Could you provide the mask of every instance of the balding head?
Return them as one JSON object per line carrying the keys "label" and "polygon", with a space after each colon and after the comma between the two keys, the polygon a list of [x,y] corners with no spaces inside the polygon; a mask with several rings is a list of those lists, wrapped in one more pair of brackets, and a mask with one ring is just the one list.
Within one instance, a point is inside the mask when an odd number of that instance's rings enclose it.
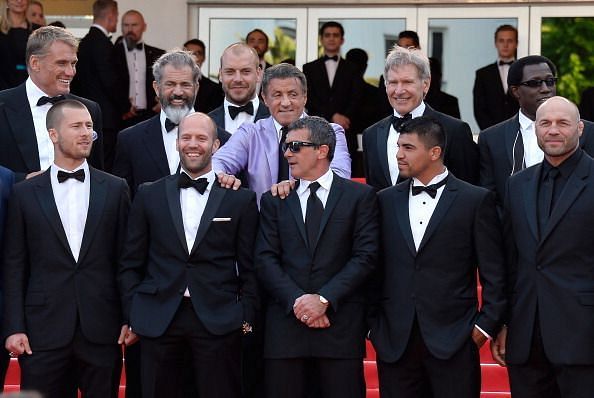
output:
{"label": "balding head", "polygon": [[181,167],[190,177],[195,178],[205,174],[211,170],[211,162],[212,156],[219,147],[219,141],[217,138],[217,129],[215,124],[209,116],[203,113],[194,113],[184,117],[179,125],[177,143],[177,148],[180,158]]}
{"label": "balding head", "polygon": [[569,115],[573,115],[576,122],[581,120],[578,107],[572,102],[566,98],[561,96],[555,96],[550,98],[541,105],[538,109],[536,113],[536,119],[538,123],[539,118],[539,114],[541,118],[548,114],[552,110],[557,111],[561,110],[568,113]]}

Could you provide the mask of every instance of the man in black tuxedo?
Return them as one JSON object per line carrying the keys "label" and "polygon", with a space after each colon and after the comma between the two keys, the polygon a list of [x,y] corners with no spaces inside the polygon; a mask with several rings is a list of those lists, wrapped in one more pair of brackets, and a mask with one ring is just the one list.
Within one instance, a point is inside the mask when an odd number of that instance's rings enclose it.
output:
{"label": "man in black tuxedo", "polygon": [[579,148],[579,137],[584,127],[576,106],[563,97],[552,97],[536,110],[536,133],[538,144],[544,152],[544,160],[509,179],[505,200],[504,223],[504,235],[506,239],[509,306],[506,322],[507,326],[491,346],[494,359],[508,368],[512,397],[517,398],[590,398],[594,389],[594,310],[594,289],[591,260],[594,256],[594,246],[591,239],[594,229],[594,213],[591,206],[594,201],[594,160]]}
{"label": "man in black tuxedo", "polygon": [[284,154],[290,166],[292,176],[300,180],[299,185],[284,199],[267,193],[262,196],[260,226],[256,247],[256,269],[259,281],[270,296],[265,317],[265,372],[266,398],[305,398],[313,386],[320,386],[321,397],[363,398],[366,392],[363,371],[363,357],[365,353],[365,294],[363,286],[374,268],[378,249],[378,224],[376,196],[370,187],[339,177],[330,168],[336,142],[336,135],[331,125],[320,117],[304,117],[289,125]]}
{"label": "man in black tuxedo", "polygon": [[265,55],[268,51],[269,47],[269,39],[267,34],[263,30],[256,28],[249,32],[246,36],[245,40],[245,44],[253,48],[256,52],[258,56],[261,69],[263,71],[271,66],[265,59]]}
{"label": "man in black tuxedo", "polygon": [[[183,117],[193,112],[193,106],[199,87],[200,71],[192,58],[187,52],[178,50],[167,53],[162,56],[154,63],[153,70],[154,81],[153,89],[160,102],[161,108],[160,114],[122,131],[119,135],[113,171],[115,175],[125,178],[129,185],[133,196],[142,183],[154,181],[168,175],[177,173],[179,166],[179,154],[176,148],[177,127]],[[230,135],[224,131],[219,130],[219,140],[224,143]]]}
{"label": "man in black tuxedo", "polygon": [[21,373],[21,388],[40,391],[45,398],[61,398],[69,396],[72,383],[87,397],[117,397],[122,363],[121,345],[126,341],[128,327],[123,321],[120,296],[117,284],[118,257],[125,238],[125,228],[129,205],[128,188],[124,180],[90,167],[85,160],[91,152],[93,127],[91,116],[83,103],[73,100],[65,100],[53,106],[47,114],[47,128],[55,150],[54,162],[48,170],[15,186],[9,202],[4,259],[4,288],[4,318],[3,333],[6,349],[19,358]]}
{"label": "man in black tuxedo", "polygon": [[119,102],[128,102],[128,111],[120,116],[120,127],[124,128],[132,126],[155,115],[159,112],[159,105],[153,89],[153,80],[152,67],[154,63],[165,51],[148,45],[142,42],[142,38],[147,26],[141,13],[136,10],[129,10],[122,16],[121,25],[123,39],[114,45],[114,66],[118,81],[118,94],[121,98]]}
{"label": "man in black tuxedo", "polygon": [[75,67],[77,60],[78,41],[72,34],[63,29],[49,26],[38,29],[32,33],[27,42],[27,65],[29,76],[26,82],[14,88],[0,92],[0,164],[15,172],[17,181],[44,171],[53,163],[54,150],[45,125],[47,113],[52,104],[65,98],[77,100],[85,104],[92,116],[94,129],[93,138],[93,148],[88,161],[95,168],[103,169],[102,138],[102,125],[101,110],[97,103],[70,94],[70,84],[76,72]]}
{"label": "man in black tuxedo", "polygon": [[[381,225],[380,234],[382,243],[379,296],[377,319],[372,323],[370,337],[376,350],[381,397],[418,398],[428,383],[438,397],[477,398],[481,395],[479,349],[491,336],[495,337],[499,331],[506,306],[504,293],[505,281],[505,267],[501,231],[493,193],[462,181],[444,166],[443,159],[446,138],[444,128],[433,119],[422,117],[410,121],[402,127],[398,141],[398,166],[402,176],[411,179],[378,193]],[[480,309],[477,297],[477,267],[483,288]]]}
{"label": "man in black tuxedo", "polygon": [[384,76],[387,83],[386,93],[393,110],[393,115],[386,117],[364,131],[363,136],[363,150],[366,182],[379,190],[394,185],[400,180],[396,157],[398,136],[401,125],[409,119],[424,116],[432,118],[440,122],[444,129],[446,136],[444,162],[450,171],[459,178],[472,184],[478,183],[479,167],[478,150],[469,127],[465,122],[436,111],[426,104],[423,100],[429,89],[431,78],[429,60],[419,49],[395,46],[387,56],[384,72]]}
{"label": "man in black tuxedo", "polygon": [[495,45],[498,55],[497,61],[477,70],[473,90],[473,96],[474,116],[481,130],[485,129],[507,119],[513,115],[518,111],[519,105],[516,99],[509,89],[507,78],[510,67],[515,60],[518,42],[518,33],[516,28],[506,24],[498,27],[495,33]]}
{"label": "man in black tuxedo", "polygon": [[[8,200],[12,190],[15,180],[14,173],[8,169],[0,166],[0,263],[3,259],[4,232]],[[4,349],[0,349],[0,392],[3,391],[5,378],[9,364],[10,357],[8,351]],[[2,280],[2,276],[0,273],[0,304],[2,301],[4,296],[2,292],[4,284]],[[2,317],[0,314],[0,325],[2,322]],[[2,303],[0,307],[3,307]]]}
{"label": "man in black tuxedo", "polygon": [[104,140],[103,146],[106,170],[111,172],[113,164],[118,131],[120,127],[121,116],[130,110],[130,105],[128,99],[116,94],[121,91],[121,86],[118,81],[114,58],[114,49],[109,35],[116,31],[118,16],[117,2],[112,0],[96,0],[93,4],[93,22],[88,33],[80,42],[78,53],[77,73],[72,84],[72,91],[76,94],[95,101],[101,106],[103,124]]}
{"label": "man in black tuxedo", "polygon": [[[502,209],[505,194],[506,184],[509,177],[525,168],[540,163],[544,157],[544,153],[537,143],[534,124],[538,107],[546,100],[556,95],[556,67],[547,57],[532,55],[518,59],[510,68],[508,75],[508,82],[511,92],[517,99],[520,105],[520,111],[511,118],[481,132],[478,141],[480,156],[480,185],[496,192],[498,204]],[[590,155],[594,155],[594,124],[584,120],[584,131],[580,138],[580,147]]]}
{"label": "man in black tuxedo", "polygon": [[263,73],[258,61],[258,55],[254,49],[244,43],[235,43],[226,48],[221,56],[219,76],[225,95],[223,104],[209,113],[218,127],[232,134],[244,123],[251,123],[270,116],[270,112],[258,95],[258,90],[261,82]]}
{"label": "man in black tuxedo", "polygon": [[179,125],[177,142],[182,172],[141,186],[134,200],[128,224],[128,234],[121,263],[120,283],[126,295],[125,308],[133,332],[141,337],[141,350],[143,398],[178,397],[181,391],[184,357],[189,352],[192,358],[194,381],[200,397],[219,398],[239,398],[241,394],[241,334],[251,332],[258,305],[257,285],[253,269],[253,248],[258,222],[258,213],[255,193],[244,189],[235,191],[220,186],[211,167],[211,156],[219,147],[215,123],[205,114],[195,113],[185,117]]}
{"label": "man in black tuxedo", "polygon": [[[207,75],[201,74],[198,94],[193,108],[198,112],[207,113],[212,111],[222,104],[224,97],[224,93],[220,83],[213,82]],[[198,66],[202,71],[202,66],[205,59],[206,52],[206,48],[203,41],[195,38],[185,42],[183,46],[185,50],[190,51]]]}

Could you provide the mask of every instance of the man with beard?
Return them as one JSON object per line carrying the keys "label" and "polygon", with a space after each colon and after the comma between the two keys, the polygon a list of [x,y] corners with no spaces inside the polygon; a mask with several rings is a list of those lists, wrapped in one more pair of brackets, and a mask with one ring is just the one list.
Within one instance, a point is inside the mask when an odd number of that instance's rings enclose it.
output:
{"label": "man with beard", "polygon": [[[161,106],[161,113],[134,126],[124,130],[119,134],[113,173],[126,179],[134,196],[139,185],[145,182],[154,181],[164,176],[176,173],[179,167],[179,155],[176,149],[177,126],[184,116],[194,112],[193,106],[199,87],[200,71],[190,54],[181,50],[175,50],[161,56],[153,66],[153,87]],[[223,131],[219,131],[219,138],[223,144],[228,139],[229,134]]]}
{"label": "man with beard", "polygon": [[259,64],[262,70],[268,69],[272,65],[267,62],[264,57],[269,47],[269,39],[265,32],[260,29],[256,28],[248,33],[246,36],[246,44],[251,47],[256,51],[259,58]]}
{"label": "man with beard", "polygon": [[155,61],[163,54],[164,50],[150,46],[142,42],[142,38],[147,26],[141,13],[136,10],[129,10],[122,17],[121,24],[123,39],[114,45],[114,61],[119,83],[120,95],[123,101],[129,101],[130,105],[129,109],[121,118],[122,127],[130,127],[153,116],[159,112],[159,105],[152,87],[153,77],[151,68]]}

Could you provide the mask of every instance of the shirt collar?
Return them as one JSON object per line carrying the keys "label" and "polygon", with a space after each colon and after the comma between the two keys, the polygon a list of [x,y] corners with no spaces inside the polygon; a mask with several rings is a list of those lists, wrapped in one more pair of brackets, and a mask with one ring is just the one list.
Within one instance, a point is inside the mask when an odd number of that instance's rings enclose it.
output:
{"label": "shirt collar", "polygon": [[[566,179],[571,175],[577,166],[583,155],[583,151],[579,147],[573,154],[560,164],[557,168],[562,177]],[[554,168],[545,158],[543,161],[543,166],[541,172],[541,180],[544,179],[550,169]]]}
{"label": "shirt collar", "polygon": [[28,77],[25,83],[26,93],[28,99],[31,107],[35,106],[40,98],[44,96],[50,96],[45,93],[32,81],[30,77]]}
{"label": "shirt collar", "polygon": [[523,130],[527,130],[533,127],[535,122],[528,117],[520,110],[519,113],[519,122],[522,129]]}
{"label": "shirt collar", "polygon": [[[254,111],[254,118],[259,106],[259,99],[257,95],[252,99],[249,101],[252,102],[252,103]],[[224,99],[224,108],[227,109],[228,109],[229,106],[240,106],[238,105],[233,103],[228,100],[226,96]]]}
{"label": "shirt collar", "polygon": [[[273,122],[277,133],[280,133],[280,131],[283,126],[279,123],[277,121],[272,115],[271,117]],[[300,119],[307,116],[308,115],[304,112],[299,118]]]}
{"label": "shirt collar", "polygon": [[191,177],[183,168],[181,165],[180,170],[180,174],[183,173],[189,176],[191,179],[196,180],[200,178],[206,178],[208,182],[208,187],[207,185],[206,191],[210,191],[214,182],[216,178],[216,176],[214,172],[215,171],[211,169],[210,171],[195,178]]}
{"label": "shirt collar", "polygon": [[86,158],[81,165],[72,170],[68,170],[60,167],[54,163],[53,162],[50,168],[50,174],[52,179],[57,179],[58,170],[59,171],[63,171],[69,173],[71,173],[77,171],[81,169],[84,169],[85,173],[86,176],[90,176],[90,172],[88,162],[87,164]]}
{"label": "shirt collar", "polygon": [[[329,192],[333,181],[333,173],[331,169],[328,169],[326,173],[325,173],[320,177],[316,180],[320,185],[321,187],[325,189]],[[315,181],[310,181],[304,179],[300,179],[299,185],[297,188],[297,192],[300,196],[308,189],[310,184]]]}
{"label": "shirt collar", "polygon": [[[415,108],[410,112],[412,118],[422,117],[424,113],[426,108],[424,101],[420,101],[422,102]],[[405,116],[404,115],[400,115],[395,109],[394,112],[394,116],[401,118]]]}
{"label": "shirt collar", "polygon": [[[162,131],[166,131],[165,126],[165,121],[167,118],[167,116],[163,110],[161,110],[160,115],[160,122],[162,130]],[[188,114],[185,116],[195,113],[195,110],[192,108]]]}
{"label": "shirt collar", "polygon": [[[441,173],[437,175],[431,180],[427,186],[441,182],[441,181],[447,177],[449,173],[447,168],[445,167],[444,166],[444,171]],[[422,182],[415,177],[413,177],[413,182],[412,186],[425,186]]]}

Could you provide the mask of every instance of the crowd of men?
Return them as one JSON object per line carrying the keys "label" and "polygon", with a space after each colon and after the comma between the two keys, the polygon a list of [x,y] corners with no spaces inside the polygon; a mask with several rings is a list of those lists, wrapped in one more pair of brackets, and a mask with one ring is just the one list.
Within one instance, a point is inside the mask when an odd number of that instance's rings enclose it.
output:
{"label": "crowd of men", "polygon": [[[141,13],[132,9],[122,16],[122,39],[113,47],[108,36],[118,25],[117,2],[96,0],[91,31],[80,43],[62,27],[41,27],[29,36],[26,53],[28,80],[17,87],[0,92],[0,248],[2,252],[2,375],[11,356],[19,359],[22,389],[39,391],[45,398],[98,397],[117,397],[124,354],[128,398],[199,397],[365,398],[364,360],[366,338],[375,347],[381,397],[479,398],[481,387],[479,349],[489,340],[494,359],[508,370],[513,398],[587,398],[594,392],[594,249],[589,231],[594,233],[594,140],[591,121],[582,120],[576,104],[556,95],[556,66],[545,57],[534,55],[515,60],[516,30],[505,25],[494,34],[500,61],[476,72],[475,105],[476,114],[518,103],[503,116],[487,115],[477,145],[467,123],[434,109],[425,101],[432,85],[432,67],[417,43],[396,45],[386,57],[383,80],[390,113],[362,129],[364,184],[351,181],[352,131],[365,100],[361,69],[339,55],[345,32],[340,24],[328,21],[319,32],[325,55],[300,69],[288,63],[269,65],[262,59],[269,41],[257,28],[242,42],[229,45],[220,57],[219,87],[200,72],[206,48],[199,39],[187,41],[185,50],[162,51],[141,42],[146,26]],[[356,51],[349,58],[364,60]],[[501,99],[488,90],[501,90]]]}

